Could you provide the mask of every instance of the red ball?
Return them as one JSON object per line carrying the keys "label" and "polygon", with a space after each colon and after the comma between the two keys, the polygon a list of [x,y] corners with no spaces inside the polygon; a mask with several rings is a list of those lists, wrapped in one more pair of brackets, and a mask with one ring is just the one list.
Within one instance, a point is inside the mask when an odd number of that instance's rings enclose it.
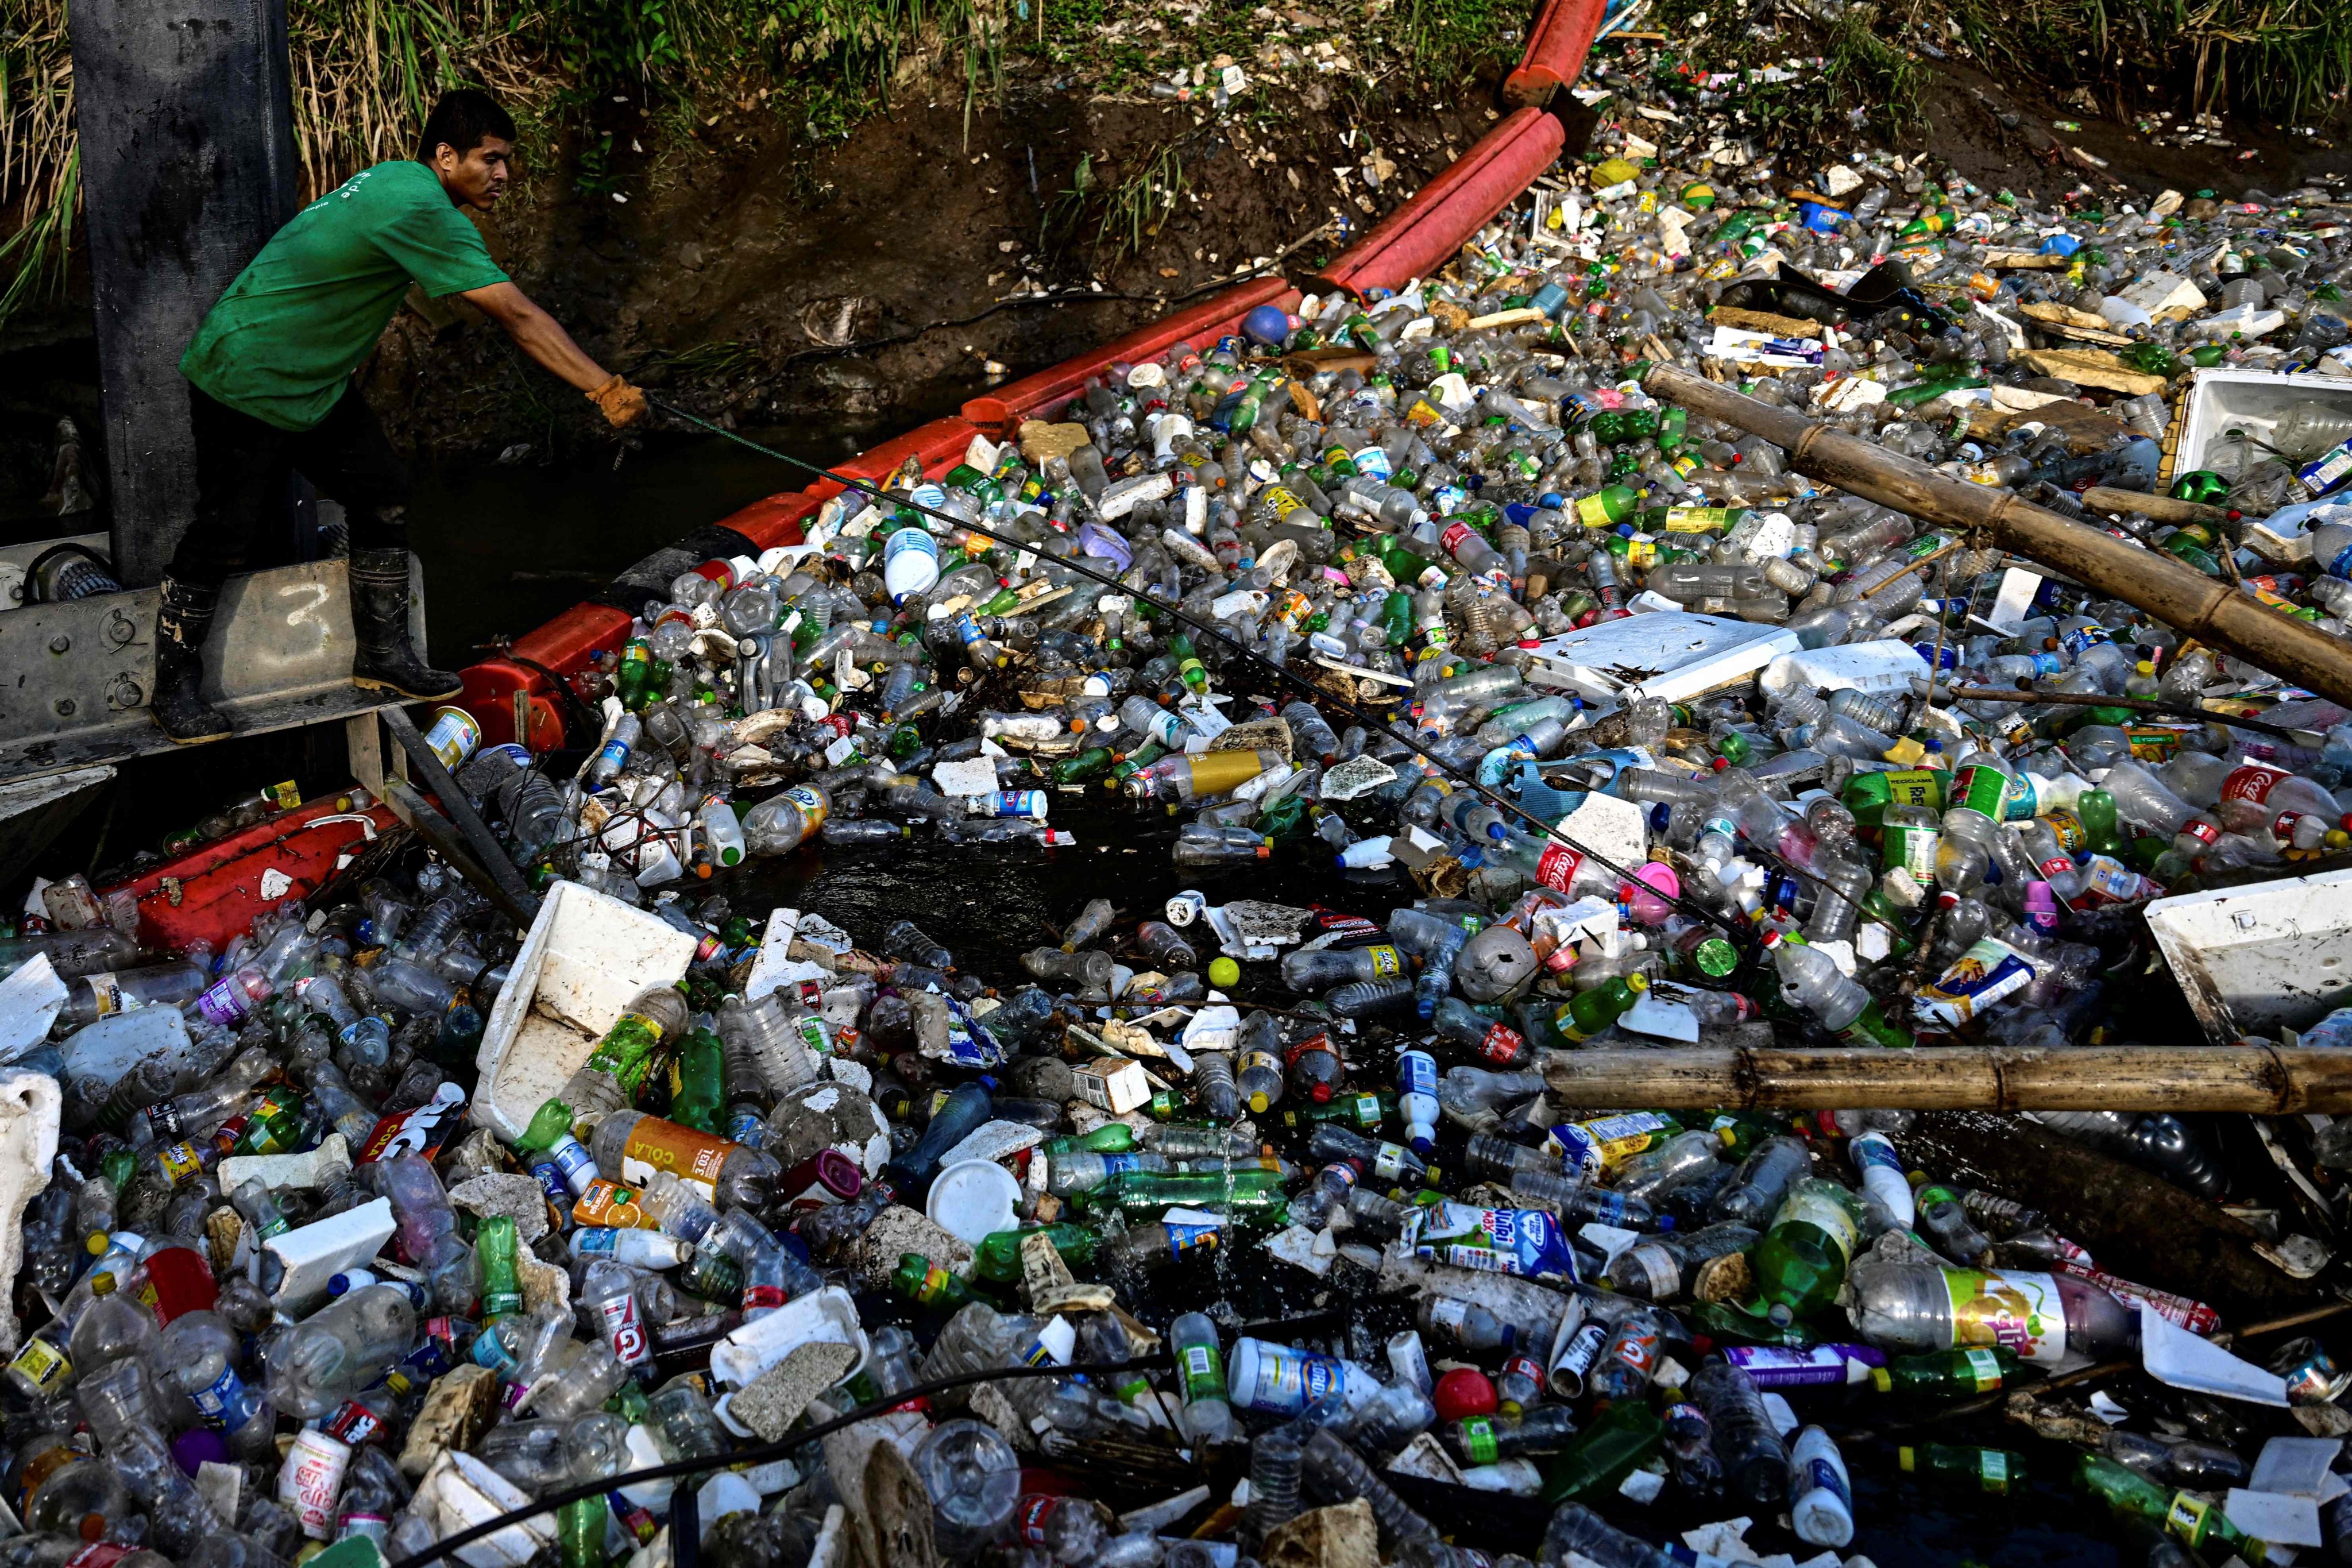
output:
{"label": "red ball", "polygon": [[1451,1422],[1495,1413],[1499,1402],[1493,1384],[1486,1373],[1474,1368],[1457,1368],[1438,1378],[1432,1399],[1440,1420]]}

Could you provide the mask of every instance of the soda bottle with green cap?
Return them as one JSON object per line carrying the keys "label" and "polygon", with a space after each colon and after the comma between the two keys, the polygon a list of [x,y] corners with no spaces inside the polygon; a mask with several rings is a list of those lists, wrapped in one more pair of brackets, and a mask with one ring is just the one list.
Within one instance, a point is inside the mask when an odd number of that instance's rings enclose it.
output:
{"label": "soda bottle with green cap", "polygon": [[1197,695],[1205,692],[1209,686],[1209,679],[1191,637],[1187,632],[1177,631],[1169,637],[1168,652],[1177,662],[1179,678],[1188,689]]}
{"label": "soda bottle with green cap", "polygon": [[1843,1184],[1810,1177],[1794,1184],[1781,1204],[1769,1228],[1750,1253],[1750,1266],[1759,1289],[1759,1314],[1783,1325],[1822,1310],[1834,1300],[1862,1233],[1864,1215],[1859,1201]]}

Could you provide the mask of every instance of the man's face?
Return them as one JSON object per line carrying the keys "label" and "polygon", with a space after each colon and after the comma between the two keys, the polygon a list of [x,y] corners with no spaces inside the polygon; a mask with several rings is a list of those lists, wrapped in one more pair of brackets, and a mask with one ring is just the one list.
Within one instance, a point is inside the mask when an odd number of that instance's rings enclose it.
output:
{"label": "man's face", "polygon": [[493,136],[485,138],[479,144],[461,155],[445,142],[437,147],[432,163],[446,190],[456,204],[488,212],[500,197],[509,178],[512,144],[504,139]]}

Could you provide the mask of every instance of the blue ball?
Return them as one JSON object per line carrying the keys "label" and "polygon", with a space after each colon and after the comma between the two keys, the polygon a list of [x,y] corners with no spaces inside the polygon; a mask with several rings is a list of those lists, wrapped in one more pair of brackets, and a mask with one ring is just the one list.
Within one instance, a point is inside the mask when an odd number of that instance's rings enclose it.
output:
{"label": "blue ball", "polygon": [[1276,307],[1266,305],[1253,309],[1243,320],[1242,331],[1255,342],[1267,345],[1279,345],[1287,338],[1290,330],[1287,314]]}

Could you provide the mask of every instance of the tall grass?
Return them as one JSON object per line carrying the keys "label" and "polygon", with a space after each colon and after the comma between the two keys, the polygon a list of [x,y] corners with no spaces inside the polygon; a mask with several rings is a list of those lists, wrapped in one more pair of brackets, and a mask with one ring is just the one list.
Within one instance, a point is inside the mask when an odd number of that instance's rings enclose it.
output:
{"label": "tall grass", "polygon": [[[700,100],[744,101],[760,88],[781,90],[815,134],[843,133],[915,68],[958,58],[968,78],[967,112],[979,94],[1001,92],[1006,24],[1000,0],[289,0],[293,126],[306,200],[374,162],[410,155],[424,116],[437,95],[458,85],[483,86],[499,96],[541,148],[567,131],[585,132],[592,146],[597,110],[617,94],[676,124]],[[0,7],[0,325],[16,310],[62,291],[79,195],[66,0],[10,0]]]}

